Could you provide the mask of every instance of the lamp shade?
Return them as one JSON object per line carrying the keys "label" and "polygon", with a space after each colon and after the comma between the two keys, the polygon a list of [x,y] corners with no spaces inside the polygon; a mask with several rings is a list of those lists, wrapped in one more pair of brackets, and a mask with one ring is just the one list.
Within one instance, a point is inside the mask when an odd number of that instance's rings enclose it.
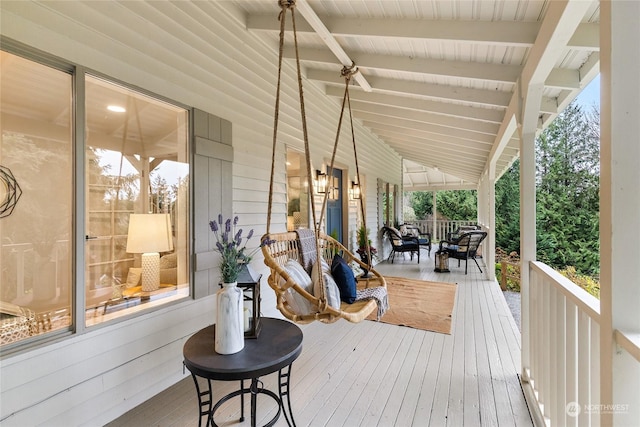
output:
{"label": "lamp shade", "polygon": [[126,252],[131,253],[165,252],[173,249],[173,242],[171,228],[170,218],[168,214],[131,214],[129,220],[128,236]]}

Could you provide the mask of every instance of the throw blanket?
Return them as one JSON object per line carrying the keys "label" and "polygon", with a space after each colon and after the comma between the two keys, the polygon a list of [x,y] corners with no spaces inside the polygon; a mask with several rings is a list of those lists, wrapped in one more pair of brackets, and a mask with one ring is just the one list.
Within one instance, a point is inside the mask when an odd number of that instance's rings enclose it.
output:
{"label": "throw blanket", "polygon": [[377,314],[377,320],[379,320],[389,308],[388,298],[387,291],[384,287],[374,287],[372,288],[368,288],[357,290],[356,295],[356,301],[361,300],[370,299],[374,299],[376,302],[378,307]]}
{"label": "throw blanket", "polygon": [[316,239],[314,230],[308,229],[299,229],[295,231],[298,234],[300,257],[301,255],[300,263],[309,275],[316,261]]}

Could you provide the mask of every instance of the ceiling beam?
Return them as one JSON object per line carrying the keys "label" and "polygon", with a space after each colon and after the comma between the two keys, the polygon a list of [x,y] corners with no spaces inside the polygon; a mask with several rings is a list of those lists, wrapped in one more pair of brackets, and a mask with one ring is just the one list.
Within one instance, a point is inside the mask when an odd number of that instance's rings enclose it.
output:
{"label": "ceiling beam", "polygon": [[[408,75],[413,74],[422,76],[427,75],[452,78],[462,78],[483,81],[514,84],[522,71],[522,67],[518,65],[513,65],[460,61],[450,61],[411,57],[361,53],[353,54],[353,60],[362,71],[371,70],[384,70],[404,73]],[[325,64],[335,64],[335,60],[325,49],[299,49],[300,60]],[[284,58],[295,59],[295,52],[291,47],[284,50]]]}
{"label": "ceiling beam", "polygon": [[[341,18],[335,17],[321,16],[322,21],[334,36],[351,37],[375,37],[402,38],[457,41],[481,44],[523,46],[527,47],[533,45],[540,27],[540,22],[504,21],[447,21],[392,19]],[[598,51],[599,47],[599,23],[580,23],[566,45],[572,49]],[[278,23],[273,21],[273,15],[252,14],[247,17],[246,24],[248,30],[279,31]],[[313,32],[311,26],[297,24],[298,32]]]}
{"label": "ceiling beam", "polygon": [[[345,37],[379,37],[405,39],[421,39],[462,41],[479,44],[518,46],[528,47],[534,43],[540,24],[536,22],[510,21],[479,21],[398,19],[376,18],[348,18],[321,16],[322,21],[326,27],[334,36]],[[278,24],[273,22],[273,15],[251,14],[247,18],[247,30],[258,30],[279,31]],[[308,32],[312,31],[310,26],[297,25],[298,32]]]}
{"label": "ceiling beam", "polygon": [[[375,92],[396,92],[411,95],[418,95],[432,98],[465,102],[473,104],[502,107],[506,107],[512,96],[511,92],[450,86],[445,85],[370,76],[367,79]],[[344,84],[344,78],[339,73],[311,68],[307,68],[306,75],[308,79],[323,82],[329,84]]]}
{"label": "ceiling beam", "polygon": [[[296,8],[302,15],[320,37],[343,66],[350,67],[353,65],[354,61],[351,60],[347,54],[311,7],[306,0],[296,0]],[[371,92],[371,87],[361,72],[357,72],[353,77],[363,90],[367,92]]]}

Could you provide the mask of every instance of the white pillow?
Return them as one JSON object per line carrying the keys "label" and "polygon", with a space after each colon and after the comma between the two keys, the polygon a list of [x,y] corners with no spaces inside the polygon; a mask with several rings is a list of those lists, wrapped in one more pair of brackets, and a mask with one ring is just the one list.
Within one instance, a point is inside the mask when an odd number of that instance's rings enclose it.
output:
{"label": "white pillow", "polygon": [[[329,306],[336,309],[340,309],[341,306],[339,289],[330,272],[330,268],[326,262],[321,258],[322,273],[322,279],[325,289],[325,295]],[[319,297],[321,290],[317,269],[319,264],[316,262],[313,267],[312,272],[313,292],[314,296]]]}
{"label": "white pillow", "polygon": [[[313,284],[311,279],[300,263],[291,259],[283,266],[284,269],[289,275],[291,279],[307,292],[313,295]],[[312,303],[293,289],[290,288],[285,291],[284,297],[291,308],[297,315],[306,315],[315,311]],[[283,285],[285,280],[281,279]]]}
{"label": "white pillow", "polygon": [[126,287],[129,288],[137,286],[140,284],[142,268],[132,268],[134,267],[130,268],[129,269],[126,282]]}

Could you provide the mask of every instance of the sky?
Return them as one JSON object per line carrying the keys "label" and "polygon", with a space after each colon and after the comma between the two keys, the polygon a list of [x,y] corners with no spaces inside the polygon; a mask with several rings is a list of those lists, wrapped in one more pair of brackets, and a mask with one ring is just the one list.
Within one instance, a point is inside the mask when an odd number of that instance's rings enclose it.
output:
{"label": "sky", "polygon": [[576,101],[582,106],[585,111],[589,111],[595,103],[599,110],[600,102],[600,74],[598,74],[586,88],[576,97]]}

